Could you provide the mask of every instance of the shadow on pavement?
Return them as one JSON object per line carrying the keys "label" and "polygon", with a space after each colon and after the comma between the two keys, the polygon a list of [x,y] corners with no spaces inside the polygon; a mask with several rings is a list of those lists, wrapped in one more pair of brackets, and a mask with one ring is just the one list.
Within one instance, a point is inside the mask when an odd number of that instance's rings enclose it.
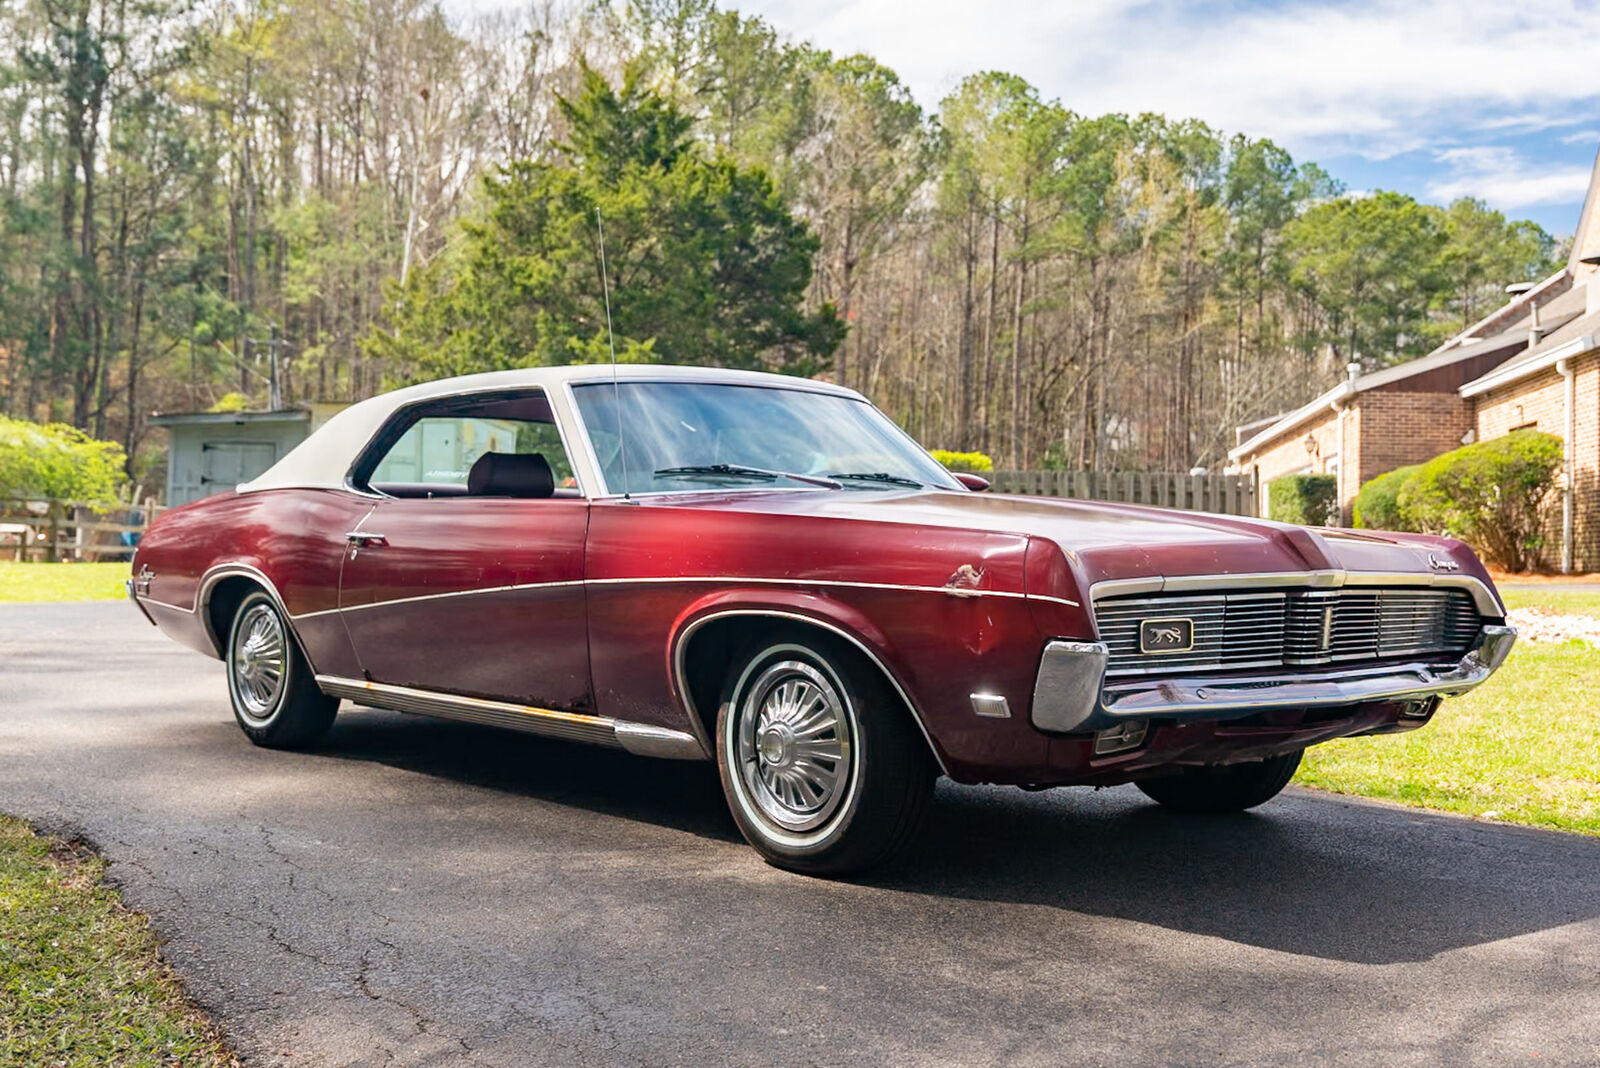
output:
{"label": "shadow on pavement", "polygon": [[[943,783],[924,832],[902,861],[862,885],[950,899],[1033,904],[1145,923],[1296,954],[1368,964],[1426,960],[1440,953],[1600,917],[1600,841],[1293,791],[1256,812],[1222,817],[1180,815],[1157,808],[1130,788],[1096,792],[1067,789],[1041,794]],[[348,710],[316,756],[365,761],[738,843],[711,765],[660,761],[473,726]]]}
{"label": "shadow on pavement", "polygon": [[1130,920],[1295,954],[1371,965],[1426,960],[1438,954],[1600,917],[1600,841],[1579,836],[1469,822],[1459,818],[1294,790],[1254,812],[1225,816],[1185,815],[1160,809],[1127,786],[1098,796],[1071,789],[1040,797],[956,788],[943,789],[912,866],[891,874],[881,885],[937,896],[1041,905]]}
{"label": "shadow on pavement", "polygon": [[715,767],[709,763],[649,759],[580,743],[571,743],[470,724],[356,708],[344,704],[330,734],[308,754],[340,760],[371,762],[420,774],[634,820],[728,842],[742,841],[725,806]]}

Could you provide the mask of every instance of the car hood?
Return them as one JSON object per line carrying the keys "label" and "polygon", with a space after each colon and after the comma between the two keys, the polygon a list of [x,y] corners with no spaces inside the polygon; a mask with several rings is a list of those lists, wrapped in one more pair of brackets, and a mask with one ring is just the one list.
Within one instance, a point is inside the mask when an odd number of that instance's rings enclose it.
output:
{"label": "car hood", "polygon": [[1420,535],[1313,529],[1265,520],[1116,503],[987,493],[806,490],[717,494],[692,494],[639,498],[640,502],[824,517],[1018,534],[1052,541],[1063,551],[1082,585],[1120,579],[1338,570],[1392,573],[1469,574],[1488,580],[1476,558],[1457,541]]}

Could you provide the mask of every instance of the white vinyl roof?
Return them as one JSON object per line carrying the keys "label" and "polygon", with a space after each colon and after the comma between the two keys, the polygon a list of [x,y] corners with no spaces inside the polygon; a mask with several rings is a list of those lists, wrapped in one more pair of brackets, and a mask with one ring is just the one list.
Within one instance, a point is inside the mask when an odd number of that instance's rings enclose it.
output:
{"label": "white vinyl roof", "polygon": [[[344,489],[350,470],[360,453],[397,410],[414,404],[456,396],[540,388],[547,394],[559,426],[569,438],[579,432],[577,412],[569,406],[566,386],[594,382],[693,381],[792,389],[865,399],[855,391],[825,382],[771,373],[690,366],[643,364],[593,364],[508,370],[442,379],[395,390],[354,404],[336,414],[262,475],[238,487],[240,492],[285,488]],[[573,456],[574,462],[585,466],[586,457]]]}

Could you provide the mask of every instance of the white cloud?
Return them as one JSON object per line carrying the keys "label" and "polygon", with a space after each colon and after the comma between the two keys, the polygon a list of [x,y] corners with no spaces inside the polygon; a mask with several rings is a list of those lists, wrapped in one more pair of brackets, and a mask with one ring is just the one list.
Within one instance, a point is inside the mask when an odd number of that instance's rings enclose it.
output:
{"label": "white cloud", "polygon": [[1580,167],[1535,165],[1511,149],[1503,146],[1475,146],[1438,151],[1434,158],[1448,169],[1446,176],[1428,183],[1427,194],[1430,199],[1445,202],[1464,196],[1481,198],[1497,209],[1506,210],[1546,204],[1565,204],[1582,199],[1590,179],[1590,170]]}
{"label": "white cloud", "polygon": [[743,12],[764,14],[778,26],[833,51],[868,51],[901,74],[930,107],[963,75],[988,68],[1015,71],[1070,108],[1084,113],[1153,111],[1201,118],[1217,127],[1275,138],[1299,154],[1359,153],[1376,158],[1437,145],[1464,128],[1545,129],[1591,121],[1600,100],[1600,64],[1585,59],[1600,54],[1600,5],[1589,0],[1403,0],[1286,0],[1275,9],[1223,0],[1031,0],[991,0],[981,5],[953,0],[821,0],[732,0]]}
{"label": "white cloud", "polygon": [[1561,144],[1585,144],[1594,145],[1600,142],[1600,129],[1585,129],[1560,138]]}

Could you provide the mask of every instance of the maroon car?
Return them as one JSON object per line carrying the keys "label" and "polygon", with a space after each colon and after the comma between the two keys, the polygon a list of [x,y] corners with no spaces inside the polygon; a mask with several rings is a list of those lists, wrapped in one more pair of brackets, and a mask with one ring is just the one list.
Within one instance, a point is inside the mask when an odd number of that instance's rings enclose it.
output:
{"label": "maroon car", "polygon": [[413,386],[351,406],[254,482],[162,515],[137,550],[129,594],[173,638],[225,661],[233,712],[248,738],[263,746],[305,746],[327,731],[340,701],[614,746],[649,756],[716,761],[733,816],[747,839],[775,864],[816,873],[857,869],[882,859],[913,836],[936,778],[1030,786],[1134,783],[1160,804],[1212,811],[1247,809],[1277,794],[1309,745],[1333,738],[1410,730],[1427,723],[1444,697],[1471,690],[1499,666],[1515,638],[1486,572],[1465,545],[1439,537],[1328,530],[1127,505],[993,495],[971,476],[953,476],[856,392],[774,375],[689,368],[594,366],[500,372]]}

